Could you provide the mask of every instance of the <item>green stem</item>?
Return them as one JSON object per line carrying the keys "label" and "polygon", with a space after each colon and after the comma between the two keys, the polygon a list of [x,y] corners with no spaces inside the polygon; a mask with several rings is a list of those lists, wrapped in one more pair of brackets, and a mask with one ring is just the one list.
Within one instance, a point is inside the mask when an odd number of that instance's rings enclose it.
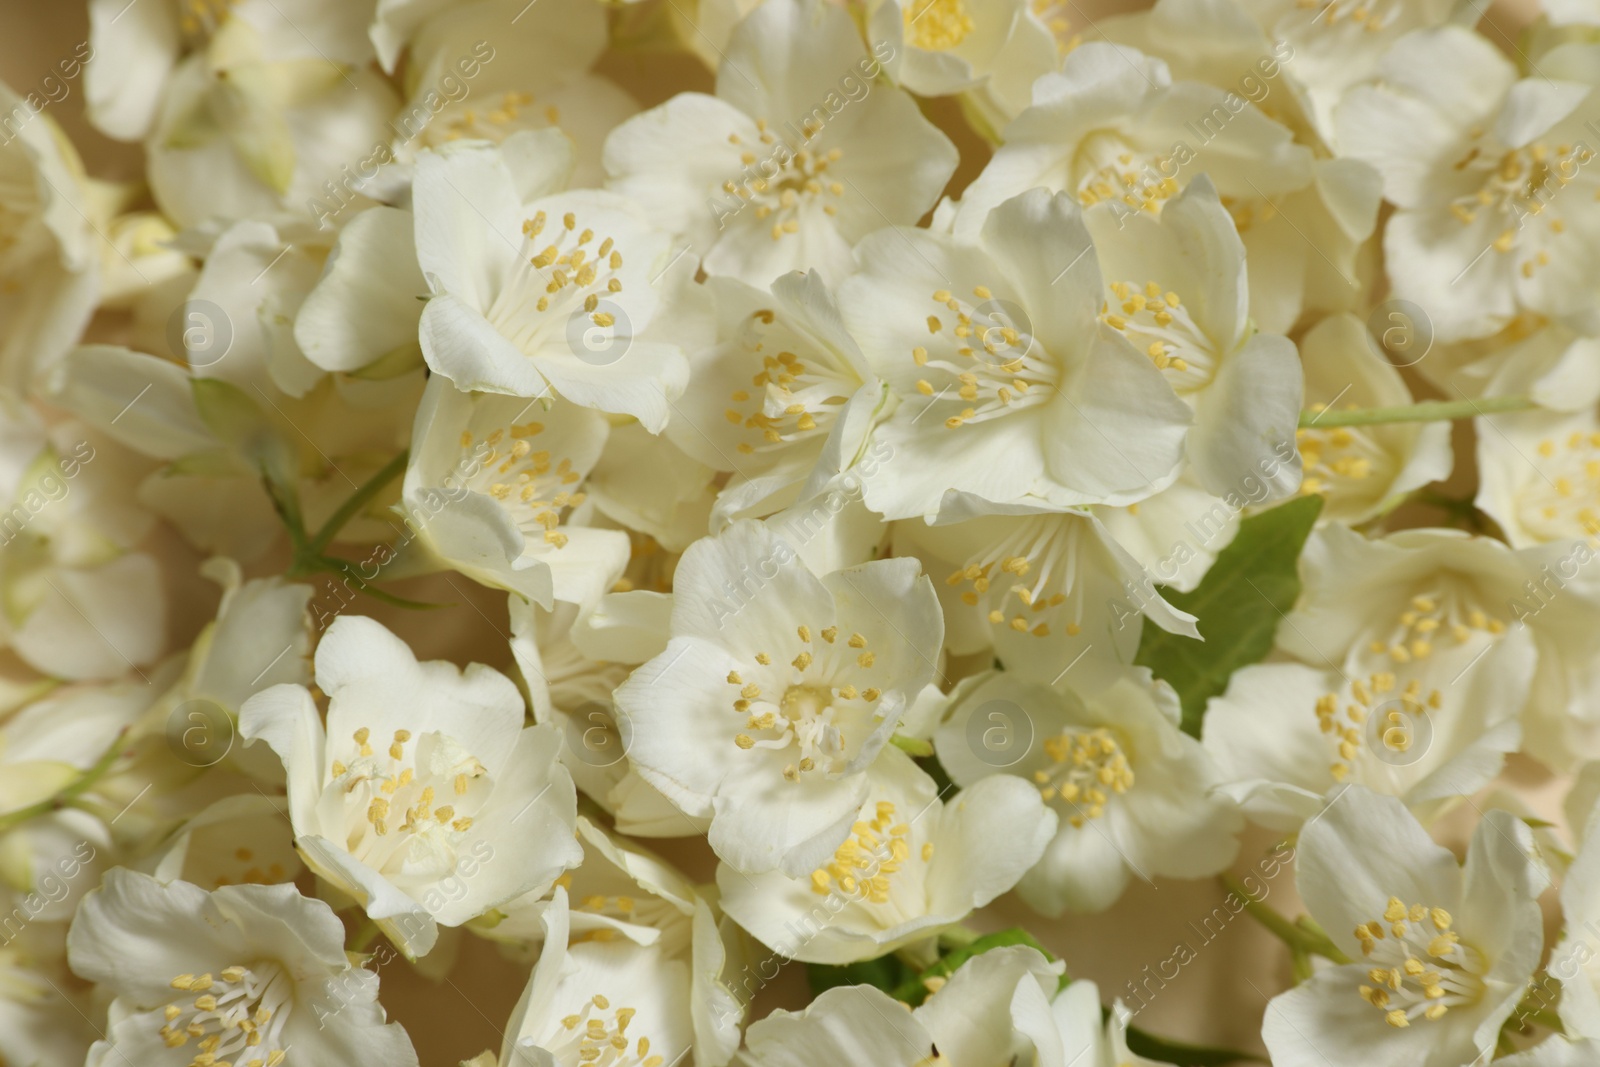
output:
{"label": "green stem", "polygon": [[1246,909],[1253,917],[1294,951],[1323,956],[1340,963],[1350,962],[1326,935],[1289,920],[1253,896],[1249,890],[1231,876],[1226,874],[1218,877],[1223,885],[1242,900]]}
{"label": "green stem", "polygon": [[93,766],[84,771],[73,781],[46,799],[0,816],[0,835],[33,818],[50,813],[68,805],[91,788],[110,768],[124,751],[124,740],[129,731],[129,727],[123,727],[115,739]]}
{"label": "green stem", "polygon": [[1453,401],[1429,401],[1390,407],[1339,409],[1309,409],[1301,412],[1299,424],[1302,428],[1330,428],[1412,422],[1445,421],[1498,413],[1528,410],[1538,405],[1524,394]]}
{"label": "green stem", "polygon": [[354,586],[356,590],[383,602],[399,607],[417,610],[423,610],[451,606],[447,604],[423,602],[400,597],[380,589],[361,577],[355,564],[335,557],[317,556],[309,566],[309,570],[322,570],[344,575]]}
{"label": "green stem", "polygon": [[352,494],[312,537],[306,547],[310,553],[320,554],[344,526],[348,524],[364,507],[396,477],[405,470],[409,457],[409,450],[402,450]]}

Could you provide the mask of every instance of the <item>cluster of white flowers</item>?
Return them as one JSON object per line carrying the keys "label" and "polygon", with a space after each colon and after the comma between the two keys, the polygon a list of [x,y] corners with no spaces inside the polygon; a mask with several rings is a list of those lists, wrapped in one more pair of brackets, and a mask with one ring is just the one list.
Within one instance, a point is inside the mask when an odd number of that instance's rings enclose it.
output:
{"label": "cluster of white flowers", "polygon": [[[447,982],[472,941],[527,976],[497,1048],[449,1047],[466,1067],[1127,1067],[1269,1056],[1280,1067],[1594,1067],[1600,1063],[1600,116],[1600,0],[1553,0],[1515,42],[1472,0],[1175,0],[1095,21],[1068,0],[88,0],[89,35],[38,88],[0,89],[0,1063],[20,1067],[397,1067],[451,1035],[444,996],[380,999],[382,984]],[[1108,974],[1050,920],[1113,910],[1133,881],[1212,880],[1284,942],[1258,1043],[1148,1032],[1073,967]],[[91,179],[51,110],[67,98],[107,137],[142,145],[142,182]],[[1228,872],[1291,860],[1299,900],[1288,910]],[[1565,792],[1559,815],[1506,787],[1508,767]],[[990,904],[1011,891],[1039,923],[1009,927]]]}

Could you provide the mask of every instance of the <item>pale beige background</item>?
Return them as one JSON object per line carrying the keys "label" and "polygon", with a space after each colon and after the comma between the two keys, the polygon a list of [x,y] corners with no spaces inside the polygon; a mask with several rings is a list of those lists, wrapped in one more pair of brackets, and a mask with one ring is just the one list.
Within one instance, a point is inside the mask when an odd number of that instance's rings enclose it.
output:
{"label": "pale beige background", "polygon": [[[1245,916],[1230,923],[1208,945],[1198,928],[1224,897],[1221,889],[1211,882],[1145,884],[1136,879],[1124,898],[1106,914],[1051,922],[1033,915],[1013,897],[1004,898],[974,921],[986,930],[1024,924],[1065,959],[1072,975],[1095,979],[1108,999],[1165,968],[1180,942],[1189,945],[1197,957],[1151,998],[1137,1025],[1171,1037],[1259,1051],[1259,1027],[1266,999],[1288,986],[1288,958],[1277,941]],[[425,1067],[452,1067],[460,1059],[500,1044],[500,1032],[525,980],[526,970],[510,963],[484,942],[464,937],[460,960],[442,983],[422,979],[400,961],[382,967],[383,1002],[410,1029]],[[507,665],[505,599],[459,578],[434,578],[398,585],[402,595],[457,603],[455,607],[431,613],[400,613],[369,602],[354,609],[378,616],[413,643],[421,655]],[[83,0],[0,0],[0,79],[24,92],[87,37],[87,20]],[[137,181],[141,165],[139,148],[107,140],[83,122],[81,84],[74,84],[71,96],[48,109],[78,147],[92,176]],[[710,75],[682,57],[642,56],[622,62],[611,56],[604,68],[648,106],[683,88],[709,89]],[[1560,785],[1529,761],[1517,761],[1506,777],[1548,817],[1559,818]],[[964,161],[952,187],[964,187],[988,156],[985,146],[965,131],[953,104],[936,100],[931,113],[961,145]],[[1536,4],[1531,0],[1501,0],[1491,9],[1483,30],[1506,51]],[[206,583],[178,581],[191,607],[173,623],[175,645],[187,640],[215,606]],[[773,1006],[804,1003],[804,969],[788,967],[759,997],[756,1015]],[[710,880],[714,864],[701,842],[682,842],[663,850],[699,880]],[[1247,837],[1236,870],[1247,873],[1274,843],[1273,836],[1255,831]],[[1292,914],[1297,907],[1290,873],[1271,882],[1269,903]],[[1457,844],[1477,815],[1466,805],[1443,829]],[[1088,18],[1141,4],[1084,0]],[[162,554],[180,568],[194,557],[179,547],[167,545]],[[1464,466],[1451,481],[1469,486],[1472,472]],[[1419,510],[1417,523],[1435,518]],[[1470,443],[1457,456],[1471,457]]]}

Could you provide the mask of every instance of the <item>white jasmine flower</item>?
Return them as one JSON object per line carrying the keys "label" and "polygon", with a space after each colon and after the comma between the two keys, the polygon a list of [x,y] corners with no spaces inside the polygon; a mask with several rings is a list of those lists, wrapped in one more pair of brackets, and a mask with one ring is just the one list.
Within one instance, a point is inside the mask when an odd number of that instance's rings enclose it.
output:
{"label": "white jasmine flower", "polygon": [[[185,227],[213,219],[310,215],[316,200],[368,146],[385,142],[398,101],[390,85],[374,71],[315,51],[315,46],[267,0],[259,7],[274,24],[264,30],[243,18],[206,16],[198,29],[206,45],[178,61],[172,71],[145,144],[150,191],[165,214]],[[119,115],[111,121],[131,131],[139,125],[137,117]],[[138,32],[141,27],[117,24],[109,32]]]}
{"label": "white jasmine flower", "polygon": [[741,517],[761,517],[817,495],[860,457],[884,399],[884,389],[845,327],[833,299],[816,271],[784,275],[763,291],[733,278],[712,277],[705,283],[717,302],[717,344],[691,354],[691,382],[666,433],[677,445],[712,468],[734,473],[719,495],[712,517],[720,524]]}
{"label": "white jasmine flower", "polygon": [[457,391],[446,378],[431,377],[417,412],[414,452],[404,486],[405,508],[426,544],[451,567],[487,585],[507,589],[548,608],[555,599],[590,605],[619,578],[630,554],[627,536],[619,531],[591,528],[584,480],[597,461],[609,429],[600,413],[562,400],[547,409],[535,400],[486,393],[468,394]]}
{"label": "white jasmine flower", "polygon": [[438,925],[457,926],[513,898],[550,886],[562,870],[577,863],[582,853],[572,838],[576,797],[569,777],[556,761],[560,739],[548,726],[523,727],[523,700],[508,678],[477,663],[463,672],[447,662],[419,663],[401,640],[369,618],[342,616],[329,627],[315,654],[315,685],[329,697],[326,730],[309,691],[298,685],[275,685],[246,701],[239,727],[246,740],[264,739],[283,761],[289,778],[289,813],[300,855],[317,874],[362,905],[391,941],[412,959],[433,948]]}
{"label": "white jasmine flower", "polygon": [[852,269],[850,246],[884,224],[912,226],[934,203],[956,167],[957,151],[944,134],[922,117],[908,93],[872,84],[886,57],[882,44],[870,57],[845,10],[820,0],[767,0],[734,28],[718,72],[716,97],[686,92],[618,127],[607,142],[604,156],[611,187],[632,196],[678,240],[686,241],[711,275],[730,275],[760,288],[789,271],[811,269],[833,284]]}
{"label": "white jasmine flower", "polygon": [[1195,483],[1192,471],[1149,499],[1121,508],[1097,507],[1093,513],[1108,534],[1141,568],[1140,574],[1125,576],[1125,580],[1135,580],[1146,592],[1143,598],[1129,597],[1123,613],[1132,605],[1147,609],[1155,606],[1147,582],[1187,592],[1199,584],[1221,549],[1233,541],[1245,508],[1266,499],[1286,453],[1298,462],[1299,454],[1292,441],[1284,441],[1272,459],[1262,462],[1262,476],[1248,475],[1221,497],[1211,495]]}
{"label": "white jasmine flower", "polygon": [[1334,1064],[1373,1067],[1460,1064],[1491,1056],[1500,1028],[1524,993],[1542,950],[1542,919],[1536,898],[1549,882],[1526,825],[1507,812],[1489,812],[1475,831],[1463,869],[1450,851],[1434,843],[1398,800],[1352,786],[1331,798],[1324,813],[1304,828],[1297,845],[1297,887],[1311,916],[1352,963],[1329,967],[1269,1003],[1262,1035],[1274,1062],[1284,1067]]}
{"label": "white jasmine flower", "polygon": [[128,7],[111,0],[89,0],[90,54],[84,75],[89,120],[106,136],[133,142],[147,137],[170,89],[177,65],[186,53],[205,52],[226,23],[243,23],[258,37],[263,52],[282,62],[328,57],[323,65],[359,66],[374,54],[365,30],[373,12],[373,0],[328,5],[311,0],[241,0],[223,5],[176,0],[157,0]]}
{"label": "white jasmine flower", "polygon": [[902,399],[891,418],[876,432],[893,453],[864,480],[866,506],[891,519],[935,515],[952,489],[996,504],[1041,503],[1057,509],[1088,503],[1132,503],[1176,480],[1192,414],[1164,380],[1151,358],[1115,329],[1096,321],[1103,305],[1101,273],[1079,209],[1070,198],[1035,189],[997,206],[971,243],[921,229],[884,230],[864,240],[858,250],[862,271],[841,286],[840,303],[846,322],[875,370]]}
{"label": "white jasmine flower", "polygon": [[7,116],[0,152],[0,384],[18,392],[28,387],[36,374],[53,364],[77,341],[96,305],[98,249],[89,216],[87,180],[76,152],[50,116],[38,113],[8,86],[0,82],[0,114]]}
{"label": "white jasmine flower", "polygon": [[545,919],[547,930],[539,959],[508,1024],[499,1061],[505,1067],[582,1067],[606,1055],[605,1062],[632,1067],[662,1067],[682,1060],[695,1044],[690,992],[690,965],[655,946],[641,946],[628,939],[574,941],[569,930],[566,891],[559,888]]}
{"label": "white jasmine flower", "polygon": [[[609,131],[639,110],[631,96],[608,79],[588,72],[607,46],[606,9],[589,4],[558,4],[526,8],[526,0],[455,0],[442,4],[410,34],[404,84],[408,100],[391,124],[397,134],[396,157],[409,159],[409,144],[424,149],[463,139],[501,142],[519,131],[549,129],[568,142],[576,157],[575,186],[592,187],[604,183],[601,151]],[[381,9],[373,37],[382,41],[390,21]],[[426,5],[379,5],[395,14]]]}
{"label": "white jasmine flower", "polygon": [[[1463,0],[1427,0],[1421,3],[1392,2],[1364,5],[1346,0],[1317,0],[1309,5],[1292,0],[1243,0],[1242,5],[1276,44],[1275,55],[1306,99],[1309,113],[1319,135],[1330,144],[1336,144],[1335,109],[1349,88],[1371,77],[1390,48],[1408,32],[1456,21],[1466,24],[1477,16],[1477,10]],[[1185,4],[1199,11],[1199,4]]]}
{"label": "white jasmine flower", "polygon": [[958,784],[971,785],[999,773],[1027,778],[1062,820],[1043,857],[1017,888],[1026,901],[1044,914],[1105,910],[1120,896],[1130,876],[1196,878],[1224,871],[1236,855],[1242,820],[1231,802],[1210,792],[1221,779],[1201,744],[1177,729],[1181,712],[1173,691],[1141,669],[1093,696],[1016,679],[1009,671],[992,672],[962,683],[952,695],[950,716],[934,735],[940,761]]}
{"label": "white jasmine flower", "polygon": [[1473,657],[1524,627],[1531,631],[1538,660],[1523,711],[1524,748],[1554,766],[1565,767],[1598,751],[1595,722],[1588,709],[1597,685],[1589,617],[1600,597],[1582,566],[1594,551],[1586,544],[1553,544],[1512,551],[1501,542],[1445,529],[1413,529],[1370,540],[1340,525],[1333,523],[1313,533],[1301,560],[1302,598],[1276,635],[1279,647],[1305,662],[1343,670],[1353,679],[1404,667],[1429,690],[1445,688]]}
{"label": "white jasmine flower", "polygon": [[209,893],[187,882],[160,883],[147,875],[116,868],[80,908],[67,940],[71,965],[78,974],[107,986],[115,995],[108,1038],[96,1049],[120,1054],[98,1062],[175,1063],[190,1056],[253,1067],[276,1066],[297,1057],[360,1065],[416,1065],[418,1059],[402,1026],[387,1022],[377,999],[378,975],[351,965],[344,952],[344,929],[327,903],[302,897],[292,885],[225,887]]}
{"label": "white jasmine flower", "polygon": [[1257,332],[1249,320],[1245,249],[1210,180],[1202,175],[1166,204],[1158,216],[1143,212],[1124,219],[1111,205],[1098,205],[1084,214],[1108,288],[1100,320],[1120,332],[1151,358],[1176,393],[1195,409],[1195,419],[1185,449],[1199,484],[1220,497],[1270,467],[1268,501],[1290,494],[1298,483],[1299,458],[1284,463],[1277,458],[1294,433],[1302,402],[1301,364],[1292,342],[1282,335]]}
{"label": "white jasmine flower", "polygon": [[1357,252],[1375,224],[1380,189],[1365,166],[1320,166],[1308,147],[1294,143],[1293,133],[1236,93],[1194,81],[1174,81],[1166,63],[1131,48],[1092,41],[1069,52],[1061,71],[1043,76],[1035,84],[1032,105],[1004,130],[1004,143],[963,196],[955,222],[957,236],[975,235],[994,206],[1037,185],[1070,194],[1086,207],[1102,202],[1120,218],[1157,212],[1198,174],[1207,174],[1233,218],[1247,252],[1251,314],[1261,329],[1285,333],[1329,274],[1340,291],[1350,292]]}
{"label": "white jasmine flower", "polygon": [[418,262],[433,291],[420,320],[421,348],[430,368],[460,388],[527,397],[548,397],[552,388],[573,403],[634,416],[655,432],[666,423],[670,402],[682,393],[688,368],[677,345],[647,338],[646,332],[680,276],[664,277],[675,264],[668,239],[637,206],[615,194],[592,190],[546,195],[539,174],[520,181],[501,152],[481,143],[464,142],[418,159],[414,191]]}
{"label": "white jasmine flower", "polygon": [[969,3],[965,0],[877,0],[868,6],[867,29],[875,54],[888,53],[883,65],[892,80],[918,95],[939,96],[976,88],[997,69],[1028,5],[1024,0]]}
{"label": "white jasmine flower", "polygon": [[1549,315],[1576,315],[1590,312],[1596,263],[1593,236],[1600,223],[1588,126],[1600,112],[1600,98],[1594,97],[1594,47],[1572,44],[1540,58],[1540,76],[1519,80],[1514,65],[1485,38],[1458,26],[1407,33],[1378,63],[1375,84],[1351,89],[1336,113],[1342,152],[1372,164],[1383,175],[1385,196],[1398,209],[1385,230],[1385,257],[1394,293],[1426,309],[1438,338],[1447,341],[1495,333],[1523,308]]}
{"label": "white jasmine flower", "polygon": [[[1388,511],[1413,490],[1449,476],[1453,463],[1448,423],[1399,423],[1344,427],[1319,427],[1314,417],[1311,424],[1295,431],[1304,474],[1299,488],[1302,494],[1320,493],[1325,500],[1320,519],[1356,524]],[[1377,352],[1366,328],[1353,315],[1342,314],[1325,318],[1306,334],[1300,345],[1305,377],[1305,407],[1314,412],[1352,408],[1401,406],[1413,403],[1413,396],[1394,364]]]}
{"label": "white jasmine flower", "polygon": [[1021,504],[1001,508],[951,494],[942,518],[952,520],[977,511],[976,517],[930,525],[909,519],[895,527],[895,540],[923,560],[930,573],[945,579],[936,584],[946,619],[946,646],[957,655],[992,649],[1009,670],[1034,680],[1051,683],[1070,665],[1074,684],[1091,689],[1110,682],[1134,659],[1145,616],[1168,631],[1197,637],[1193,617],[1170,606],[1153,587],[1140,565],[1120,546],[1097,516],[1078,510],[1057,511]]}
{"label": "white jasmine flower", "polygon": [[873,767],[870,790],[848,837],[828,862],[802,878],[776,871],[747,875],[722,864],[717,877],[723,910],[763,942],[787,957],[813,963],[848,964],[917,946],[1011,888],[1041,856],[1055,832],[1056,814],[1044,807],[1036,790],[1018,778],[997,776],[962,791],[945,805],[934,782],[903,753],[887,750]]}
{"label": "white jasmine flower", "polygon": [[793,549],[761,524],[745,521],[689,547],[676,570],[670,641],[662,653],[636,670],[613,696],[632,743],[627,752],[641,776],[691,817],[710,817],[709,842],[721,860],[748,873],[780,868],[792,875],[810,875],[843,842],[870,789],[867,772],[919,692],[933,680],[943,633],[932,585],[911,560],[876,561],[817,578],[797,558]]}
{"label": "white jasmine flower", "polygon": [[1420,670],[1414,662],[1347,678],[1340,673],[1286,662],[1243,667],[1231,677],[1226,693],[1209,701],[1202,738],[1227,784],[1221,789],[1238,800],[1253,820],[1275,829],[1292,830],[1322,809],[1324,794],[1345,781],[1400,798],[1423,822],[1430,822],[1455,799],[1475,793],[1493,779],[1522,738],[1518,713],[1531,683],[1537,657],[1531,635],[1521,627],[1473,657],[1471,645],[1442,650]]}

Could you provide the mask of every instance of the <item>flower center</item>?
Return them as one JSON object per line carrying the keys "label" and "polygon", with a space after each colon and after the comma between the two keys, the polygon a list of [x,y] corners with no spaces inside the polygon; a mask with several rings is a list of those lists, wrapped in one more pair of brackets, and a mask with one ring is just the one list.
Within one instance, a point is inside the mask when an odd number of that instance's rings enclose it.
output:
{"label": "flower center", "polygon": [[287,1053],[280,1040],[293,1000],[293,983],[285,971],[275,963],[258,962],[250,966],[230,966],[218,976],[185,974],[174,977],[169,984],[173,989],[199,995],[187,1005],[175,1001],[166,1006],[160,1034],[168,1048],[180,1048],[195,1040],[199,1049],[189,1067],[218,1067],[227,1062],[243,1067],[275,1067],[284,1062]]}
{"label": "flower center", "polygon": [[661,1055],[651,1053],[651,1040],[644,1036],[632,1040],[626,1032],[637,1011],[629,1007],[619,1007],[612,1011],[609,999],[596,993],[578,1012],[563,1018],[561,1024],[565,1034],[550,1043],[548,1050],[562,1067],[661,1067],[665,1061]]}
{"label": "flower center", "polygon": [[[797,626],[801,650],[786,667],[776,666],[766,652],[757,652],[752,673],[760,680],[746,682],[740,671],[730,671],[725,682],[740,689],[731,706],[746,719],[743,730],[732,739],[740,750],[797,748],[799,759],[783,767],[783,778],[798,782],[803,774],[820,769],[826,774],[841,772],[849,761],[847,727],[866,713],[876,714],[870,706],[883,696],[879,687],[858,688],[854,680],[867,681],[865,673],[875,668],[875,657],[862,633],[852,633],[839,648],[839,628],[831,626],[820,631],[822,646],[814,645],[810,626]],[[764,695],[768,691],[780,693],[776,700]]]}
{"label": "flower center", "polygon": [[1373,654],[1386,654],[1394,663],[1401,664],[1429,658],[1434,649],[1434,642],[1441,633],[1448,633],[1457,644],[1467,644],[1477,632],[1497,636],[1505,632],[1505,623],[1475,607],[1468,608],[1460,604],[1457,597],[1421,594],[1411,597],[1406,609],[1396,617],[1389,640],[1373,639],[1368,647]]}
{"label": "flower center", "polygon": [[464,139],[485,140],[500,144],[512,134],[524,130],[559,126],[560,112],[554,105],[548,105],[541,109],[532,109],[536,97],[525,92],[507,91],[501,94],[498,103],[491,102],[486,110],[479,106],[464,105],[448,107],[438,118],[422,127],[419,140],[422,147],[437,147],[444,143]]}
{"label": "flower center", "polygon": [[776,322],[776,315],[771,309],[761,309],[752,314],[741,339],[750,354],[761,358],[762,369],[750,379],[756,393],[737,388],[729,396],[733,404],[723,413],[730,423],[750,430],[760,443],[740,442],[736,449],[746,456],[756,451],[775,451],[801,440],[826,436],[837,414],[859,383],[846,368],[831,365],[822,352],[814,351],[806,364],[792,351],[780,350],[774,356],[769,349],[805,343],[791,330]]}
{"label": "flower center", "polygon": [[[800,124],[798,149],[780,153],[773,148],[778,142],[766,119],[758,119],[759,142],[764,148],[760,154],[748,147],[741,150],[741,163],[748,168],[762,163],[767,170],[777,168],[770,178],[758,175],[747,182],[724,181],[723,190],[747,200],[755,206],[755,219],[763,221],[771,219],[770,237],[776,242],[799,231],[799,214],[802,207],[820,202],[824,213],[830,216],[837,215],[837,206],[823,198],[844,196],[845,185],[827,174],[844,156],[843,148],[835,147],[824,150],[805,147],[825,127],[814,118],[807,118]],[[745,144],[736,132],[729,135],[730,144]]]}
{"label": "flower center", "polygon": [[[890,801],[880,801],[875,806],[872,821],[860,820],[852,825],[851,836],[837,849],[831,862],[813,871],[810,877],[812,892],[824,896],[836,896],[852,902],[889,904],[892,878],[912,857],[914,843],[911,824],[896,821],[896,806]],[[932,859],[934,848],[932,842],[924,842],[916,853],[924,864]]]}
{"label": "flower center", "polygon": [[[1312,427],[1296,430],[1296,443],[1302,457],[1303,475],[1300,492],[1303,496],[1316,493],[1337,494],[1354,490],[1352,482],[1364,481],[1373,475],[1375,470],[1387,471],[1390,465],[1388,456],[1369,434],[1359,429],[1340,427],[1325,429]],[[1313,404],[1312,411],[1326,410],[1327,404]]]}
{"label": "flower center", "polygon": [[[1060,370],[1032,334],[1024,313],[1008,301],[996,300],[988,286],[974,286],[973,296],[982,303],[975,305],[944,288],[930,295],[942,312],[928,315],[927,328],[940,349],[931,358],[928,347],[914,347],[912,356],[917,365],[938,370],[953,379],[937,390],[927,378],[916,381],[917,392],[937,401],[953,390],[964,405],[960,413],[945,418],[945,428],[954,429],[971,422],[980,422],[1050,400]],[[953,314],[953,322],[947,326],[947,312]],[[952,349],[955,359],[944,358]]]}
{"label": "flower center", "polygon": [[1072,171],[1075,176],[1075,194],[1083,207],[1087,207],[1103,201],[1118,199],[1133,209],[1156,212],[1162,203],[1179,193],[1180,187],[1173,177],[1181,166],[1175,158],[1149,154],[1128,144],[1118,133],[1098,130],[1084,138],[1075,154]]}
{"label": "flower center", "polygon": [[1376,33],[1384,29],[1399,16],[1402,7],[1399,3],[1376,0],[1297,0],[1297,5],[1301,10],[1317,12],[1310,25],[1334,26],[1344,19],[1368,32]]}
{"label": "flower center", "polygon": [[593,248],[597,235],[591,227],[579,229],[576,214],[568,211],[551,237],[546,237],[547,215],[542,210],[523,223],[524,245],[515,271],[502,287],[486,316],[506,338],[528,353],[540,351],[554,329],[563,336],[550,347],[566,350],[571,317],[584,315],[596,326],[609,330],[617,322],[614,297],[624,289],[618,274],[624,260],[612,237],[603,237]]}
{"label": "flower center", "polygon": [[1215,362],[1210,343],[1176,293],[1150,280],[1143,288],[1128,282],[1113,282],[1108,286],[1118,307],[1114,311],[1110,301],[1105,303],[1100,317],[1146,353],[1158,369],[1173,372],[1167,376],[1178,391],[1194,390],[1208,383],[1215,373]]}
{"label": "flower center", "polygon": [[[972,558],[945,579],[949,586],[971,585],[961,596],[963,603],[974,607],[992,593],[987,619],[993,625],[1007,624],[1014,631],[1045,637],[1052,631],[1048,619],[1052,610],[1072,600],[1064,630],[1070,637],[1080,634],[1084,591],[1079,578],[1079,546],[1082,527],[1081,516],[1067,514],[1031,516],[1016,521],[1009,533]],[[1010,597],[1015,597],[1021,606],[1007,618]],[[1030,623],[1030,614],[1041,618]]]}
{"label": "flower center", "polygon": [[[369,727],[362,727],[352,734],[355,750],[349,764],[337,759],[331,765],[332,786],[343,788],[347,813],[362,813],[349,819],[347,849],[355,859],[385,873],[427,877],[437,866],[440,877],[454,868],[455,846],[474,823],[471,815],[457,815],[458,805],[475,811],[489,790],[485,765],[440,734],[428,734],[414,744],[410,730],[396,730],[384,756],[374,754]],[[454,797],[454,803],[434,807],[439,797]]]}
{"label": "flower center", "polygon": [[905,28],[916,48],[931,51],[942,51],[957,47],[975,29],[975,23],[969,13],[963,0],[910,0],[903,12]]}
{"label": "flower center", "polygon": [[1520,494],[1520,510],[1526,525],[1552,539],[1571,536],[1576,528],[1592,538],[1600,532],[1600,432],[1571,431],[1564,439],[1545,438],[1536,446],[1539,456],[1554,463],[1544,465],[1545,477],[1532,479]]}
{"label": "flower center", "polygon": [[1484,989],[1485,964],[1479,952],[1463,944],[1451,929],[1452,919],[1447,911],[1418,904],[1406,905],[1398,897],[1391,897],[1382,918],[1355,928],[1364,955],[1376,965],[1367,974],[1373,985],[1358,988],[1362,998],[1385,1014],[1386,1021],[1396,1028],[1408,1027],[1418,1016],[1434,1022],[1442,1018],[1450,1008],[1477,1001]]}
{"label": "flower center", "polygon": [[1349,685],[1350,697],[1341,714],[1339,694],[1329,693],[1319,698],[1315,706],[1319,727],[1335,746],[1337,757],[1329,768],[1336,781],[1344,781],[1353,769],[1355,759],[1361,750],[1363,731],[1372,711],[1377,707],[1399,703],[1385,712],[1383,722],[1379,724],[1379,740],[1390,753],[1402,754],[1410,750],[1413,740],[1413,723],[1425,713],[1424,707],[1437,711],[1442,702],[1441,693],[1435,688],[1423,697],[1420,680],[1412,679],[1398,697],[1389,697],[1395,690],[1397,678],[1390,672],[1378,672],[1365,681],[1356,678]]}
{"label": "flower center", "polygon": [[[1553,154],[1545,144],[1538,142],[1505,151],[1496,159],[1476,143],[1454,164],[1454,170],[1479,174],[1482,180],[1476,192],[1453,199],[1448,210],[1464,226],[1474,224],[1484,209],[1504,219],[1505,227],[1491,245],[1500,254],[1510,253],[1516,246],[1525,218],[1542,214],[1564,186],[1576,179],[1579,168],[1593,160],[1595,151],[1583,145],[1560,144]],[[1541,248],[1522,261],[1520,269],[1526,278],[1550,262],[1549,253]],[[1561,234],[1566,226],[1553,212],[1547,223],[1552,234]],[[1470,131],[1474,142],[1483,136],[1482,129]]]}
{"label": "flower center", "polygon": [[1050,767],[1034,771],[1033,778],[1045,803],[1058,800],[1076,810],[1069,820],[1074,827],[1082,827],[1086,821],[1101,817],[1111,794],[1123,795],[1134,785],[1134,773],[1116,737],[1107,728],[1090,730],[1066,730],[1043,741],[1042,747],[1050,762]]}
{"label": "flower center", "polygon": [[558,530],[567,515],[586,500],[586,494],[577,488],[582,479],[569,459],[554,460],[549,450],[536,450],[530,441],[544,431],[544,425],[536,421],[494,429],[479,443],[470,431],[463,431],[460,441],[464,459],[457,469],[469,469],[478,451],[487,450],[479,461],[478,472],[466,484],[469,489],[492,496],[510,513],[517,525],[525,531],[541,528],[544,542],[559,549],[565,546],[569,538]]}

